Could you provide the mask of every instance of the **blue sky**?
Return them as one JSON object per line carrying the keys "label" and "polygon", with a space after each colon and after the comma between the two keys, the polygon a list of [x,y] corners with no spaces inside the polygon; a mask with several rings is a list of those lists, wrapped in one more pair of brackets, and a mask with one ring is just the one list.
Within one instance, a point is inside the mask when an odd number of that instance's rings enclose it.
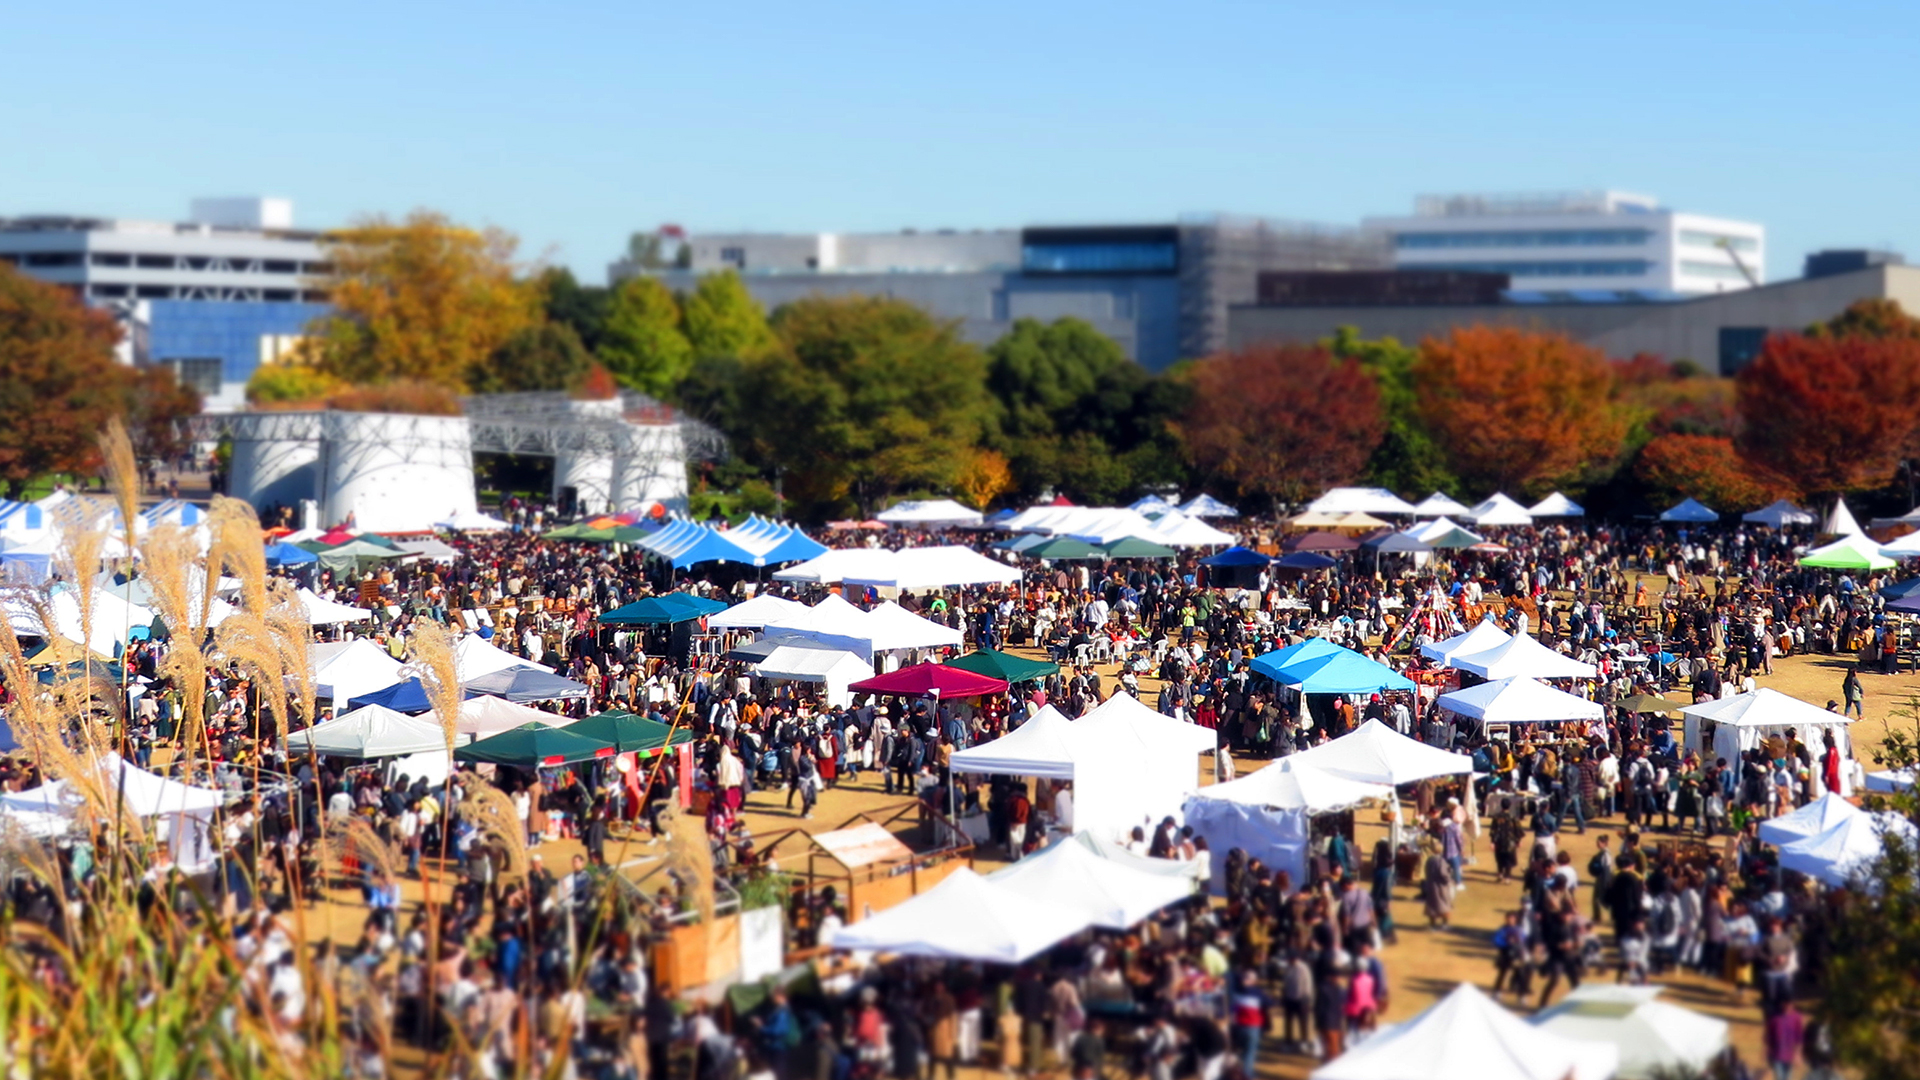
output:
{"label": "blue sky", "polygon": [[1760,221],[1769,226],[1769,277],[1797,274],[1801,255],[1818,247],[1892,245],[1920,262],[1920,202],[1912,198],[1920,142],[1910,72],[1920,41],[1920,5],[1886,3],[1445,4],[1109,3],[502,3],[137,4],[100,0],[84,5],[11,5],[0,49],[0,215],[50,211],[176,218],[195,194],[269,194],[293,197],[301,225],[428,207],[519,233],[523,254],[567,264],[597,282],[631,231],[673,221],[694,229],[871,230],[1153,220],[1212,210],[1341,223],[1407,210],[1415,193],[1608,187],[1651,194],[1678,208]]}

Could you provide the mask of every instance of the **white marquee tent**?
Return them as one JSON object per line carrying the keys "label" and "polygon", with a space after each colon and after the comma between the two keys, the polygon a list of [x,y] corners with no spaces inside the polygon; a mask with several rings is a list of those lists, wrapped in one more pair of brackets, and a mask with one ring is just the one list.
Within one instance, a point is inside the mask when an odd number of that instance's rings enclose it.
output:
{"label": "white marquee tent", "polygon": [[1484,541],[1484,537],[1456,523],[1447,517],[1442,517],[1403,530],[1404,534],[1429,543],[1438,541],[1456,532],[1464,533],[1476,542]]}
{"label": "white marquee tent", "polygon": [[706,625],[710,630],[727,629],[755,629],[764,627],[771,621],[784,617],[791,618],[806,610],[806,605],[793,600],[762,593],[707,618]]}
{"label": "white marquee tent", "polygon": [[470,532],[503,531],[511,528],[511,523],[476,510],[456,510],[434,524],[434,528],[450,531]]}
{"label": "white marquee tent", "polygon": [[1492,526],[1525,526],[1533,524],[1532,516],[1525,507],[1503,493],[1497,493],[1473,507],[1470,513],[1477,525],[1485,527]]}
{"label": "white marquee tent", "polygon": [[1471,773],[1474,767],[1471,757],[1430,746],[1400,734],[1379,719],[1366,721],[1352,733],[1287,758],[1296,766],[1316,767],[1332,774],[1361,782],[1397,786],[1425,779]]}
{"label": "white marquee tent", "polygon": [[321,642],[310,646],[310,656],[317,696],[343,704],[358,696],[388,687],[401,680],[401,664],[371,640],[362,638],[344,642]]}
{"label": "white marquee tent", "polygon": [[1472,512],[1468,507],[1443,493],[1436,491],[1414,506],[1414,513],[1420,517],[1468,516]]}
{"label": "white marquee tent", "polygon": [[1198,789],[1193,797],[1284,810],[1317,813],[1341,810],[1371,799],[1387,798],[1394,793],[1386,785],[1349,779],[1309,764],[1297,764],[1291,756],[1273,762],[1243,777]]}
{"label": "white marquee tent", "polygon": [[[224,796],[217,790],[185,784],[138,768],[110,751],[99,761],[100,783],[130,815],[147,819],[160,819],[160,840],[169,844],[177,866],[187,873],[199,873],[209,865],[214,855],[209,836],[213,816],[223,804]],[[21,827],[30,832],[47,827],[53,818],[68,820],[85,802],[66,780],[54,780],[28,791],[0,795],[0,815],[14,818]]]}
{"label": "white marquee tent", "polygon": [[530,660],[510,654],[474,633],[460,638],[454,649],[457,679],[463,683],[496,672],[521,667],[546,671],[552,670]]}
{"label": "white marquee tent", "polygon": [[1762,821],[1759,826],[1759,837],[1767,843],[1781,846],[1825,832],[1862,812],[1836,793],[1828,792],[1804,806],[1784,815]]}
{"label": "white marquee tent", "polygon": [[933,527],[959,525],[979,525],[983,519],[982,514],[951,499],[932,500],[907,500],[893,506],[877,515],[877,520],[891,525],[917,525]]}
{"label": "white marquee tent", "polygon": [[1864,530],[1860,527],[1843,498],[1837,498],[1834,506],[1828,515],[1821,529],[1823,535],[1847,537],[1864,535]]}
{"label": "white marquee tent", "polygon": [[1663,988],[1588,982],[1530,1020],[1542,1030],[1574,1040],[1608,1045],[1618,1054],[1617,1080],[1654,1080],[1656,1076],[1699,1073],[1728,1046],[1729,1024],[1723,1020],[1657,1000]]}
{"label": "white marquee tent", "polygon": [[874,951],[898,955],[1007,964],[1020,964],[1090,925],[1087,917],[1062,905],[1033,903],[1028,897],[991,882],[964,866],[930,889],[895,906],[841,928],[829,945],[837,949]]}
{"label": "white marquee tent", "polygon": [[1153,526],[1160,542],[1175,547],[1208,547],[1232,545],[1237,541],[1234,536],[1207,523],[1197,516],[1174,509],[1154,520]]}
{"label": "white marquee tent", "polygon": [[[1764,687],[1725,698],[1700,702],[1682,709],[1684,745],[1708,757],[1723,757],[1732,762],[1770,736],[1793,731],[1816,756],[1822,748],[1822,735],[1832,732],[1843,758],[1852,759],[1846,716],[1826,710]],[[1841,796],[1852,795],[1853,765],[1849,759],[1841,767]],[[1713,722],[1713,746],[1702,745],[1703,721]]]}
{"label": "white marquee tent", "polygon": [[1778,529],[1793,525],[1806,525],[1813,524],[1815,520],[1814,515],[1787,500],[1781,499],[1761,509],[1744,514],[1741,518],[1742,522],[1759,524]]}
{"label": "white marquee tent", "polygon": [[102,589],[91,589],[91,633],[89,641],[81,615],[81,602],[77,590],[63,586],[48,599],[47,608],[53,619],[52,628],[43,626],[40,612],[19,597],[9,598],[5,604],[9,621],[16,634],[46,638],[57,636],[86,647],[104,657],[113,657],[127,642],[132,628],[151,626],[154,616],[152,611]]}
{"label": "white marquee tent", "polygon": [[1514,677],[1549,678],[1593,678],[1599,673],[1596,667],[1557,652],[1541,644],[1529,634],[1511,636],[1508,641],[1476,653],[1457,653],[1446,660],[1447,666],[1492,680]]}
{"label": "white marquee tent", "polygon": [[[461,701],[455,725],[456,733],[478,740],[531,723],[540,723],[552,727],[564,727],[573,723],[576,718],[543,711],[491,695],[480,695]],[[438,745],[445,747],[444,739]]]}
{"label": "white marquee tent", "polygon": [[1030,776],[1048,779],[1072,780],[1074,776],[1074,754],[1070,730],[1074,722],[1048,704],[1004,736],[953,753],[949,761],[954,771],[998,775]]}
{"label": "white marquee tent", "polygon": [[377,705],[366,705],[306,729],[288,734],[286,744],[290,754],[298,758],[310,751],[319,754],[358,758],[398,757],[437,750],[445,751],[447,744],[445,734],[431,716],[415,717]]}
{"label": "white marquee tent", "polygon": [[1913,824],[1895,812],[1859,813],[1845,819],[1824,832],[1783,845],[1779,849],[1779,864],[1784,869],[1801,873],[1835,886],[1844,885],[1874,862],[1882,853],[1885,835],[1890,832],[1901,834],[1907,844],[1912,845],[1916,839]]}
{"label": "white marquee tent", "polygon": [[1523,676],[1498,679],[1442,695],[1436,701],[1441,708],[1488,723],[1516,723],[1602,720],[1605,714],[1604,706]]}
{"label": "white marquee tent", "polygon": [[1712,523],[1718,521],[1720,514],[1690,497],[1659,514],[1659,520],[1663,522],[1682,523]]}
{"label": "white marquee tent", "polygon": [[1420,652],[1424,656],[1444,663],[1457,655],[1472,655],[1506,643],[1512,637],[1489,617],[1463,633],[1435,642],[1420,646]]}
{"label": "white marquee tent", "polygon": [[779,581],[831,584],[840,582],[845,573],[861,570],[870,565],[891,559],[894,553],[887,548],[834,548],[814,558],[773,572],[772,579]]}
{"label": "white marquee tent", "polygon": [[1617,1054],[1608,1044],[1578,1041],[1530,1025],[1468,983],[1464,983],[1408,1022],[1384,1029],[1310,1074],[1311,1080],[1606,1080],[1615,1073]]}
{"label": "white marquee tent", "polygon": [[903,549],[884,560],[872,560],[862,567],[842,573],[841,580],[850,585],[864,585],[912,590],[992,584],[1011,585],[1021,580],[1020,570],[959,544]]}
{"label": "white marquee tent", "polygon": [[1202,493],[1175,508],[1188,516],[1203,518],[1234,518],[1239,516],[1237,509],[1208,494]]}
{"label": "white marquee tent", "polygon": [[327,625],[372,620],[372,612],[365,609],[337,603],[320,597],[309,589],[301,588],[296,593],[311,622],[316,625]]}
{"label": "white marquee tent", "polygon": [[1095,926],[1116,930],[1128,929],[1165,907],[1193,896],[1193,878],[1142,872],[1116,860],[1105,859],[1072,837],[1055,843],[1041,852],[987,876],[987,881],[1029,901],[1032,905],[1064,908]]}
{"label": "white marquee tent", "polygon": [[1387,489],[1382,488],[1336,487],[1329,490],[1306,506],[1308,512],[1340,515],[1355,512],[1407,516],[1415,515],[1415,508]]}
{"label": "white marquee tent", "polygon": [[783,644],[777,646],[751,668],[758,677],[774,680],[824,684],[828,705],[848,705],[853,695],[848,688],[852,683],[873,677],[873,664],[850,651],[795,644]]}
{"label": "white marquee tent", "polygon": [[1584,508],[1556,490],[1528,509],[1528,513],[1535,518],[1546,517],[1581,517],[1585,515]]}

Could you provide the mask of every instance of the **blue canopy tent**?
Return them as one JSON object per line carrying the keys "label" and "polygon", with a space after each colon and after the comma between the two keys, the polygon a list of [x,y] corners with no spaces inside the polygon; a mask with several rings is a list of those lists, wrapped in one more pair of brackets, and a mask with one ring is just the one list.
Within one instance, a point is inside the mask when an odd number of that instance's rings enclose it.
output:
{"label": "blue canopy tent", "polygon": [[[421,680],[416,677],[352,698],[341,712],[369,705],[379,705],[396,712],[414,714],[429,712],[433,706]],[[466,691],[461,696],[468,698],[478,696],[478,692]]]}
{"label": "blue canopy tent", "polygon": [[1215,567],[1264,567],[1271,561],[1269,556],[1242,546],[1234,546],[1199,561],[1200,565]]}
{"label": "blue canopy tent", "polygon": [[1281,673],[1284,668],[1292,663],[1332,655],[1344,649],[1325,638],[1313,637],[1262,655],[1251,660],[1251,667],[1254,672],[1278,681],[1285,681]]}
{"label": "blue canopy tent", "polygon": [[1296,551],[1284,555],[1275,561],[1275,565],[1283,568],[1299,570],[1315,570],[1326,569],[1337,565],[1338,560],[1317,552],[1307,551]]}
{"label": "blue canopy tent", "polygon": [[299,546],[282,542],[278,542],[265,546],[265,559],[268,566],[288,567],[310,564],[318,561],[319,556]]}
{"label": "blue canopy tent", "polygon": [[1385,665],[1322,638],[1312,638],[1254,659],[1251,665],[1255,672],[1308,694],[1352,694],[1377,692],[1384,689],[1411,690],[1414,684]]}
{"label": "blue canopy tent", "polygon": [[708,562],[731,562],[754,565],[755,555],[723,535],[703,525],[677,519],[657,532],[638,541],[638,546],[655,556],[668,562],[677,570]]}

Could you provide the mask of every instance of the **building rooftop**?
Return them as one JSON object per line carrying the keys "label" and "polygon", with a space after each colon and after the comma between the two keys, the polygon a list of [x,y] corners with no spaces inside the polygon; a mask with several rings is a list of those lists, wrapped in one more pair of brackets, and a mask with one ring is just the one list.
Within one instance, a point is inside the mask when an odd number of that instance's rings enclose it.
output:
{"label": "building rooftop", "polygon": [[1653,213],[1661,210],[1657,199],[1650,196],[1603,190],[1530,193],[1421,195],[1415,198],[1415,215],[1421,217],[1457,217],[1536,216],[1585,213],[1591,214]]}

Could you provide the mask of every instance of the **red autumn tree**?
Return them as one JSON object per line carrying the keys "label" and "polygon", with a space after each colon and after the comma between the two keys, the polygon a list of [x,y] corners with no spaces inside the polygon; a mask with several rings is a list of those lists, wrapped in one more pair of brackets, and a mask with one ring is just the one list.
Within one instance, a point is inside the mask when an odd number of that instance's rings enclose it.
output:
{"label": "red autumn tree", "polygon": [[1898,464],[1913,452],[1920,418],[1920,339],[1855,335],[1813,337],[1796,334],[1771,335],[1754,362],[1738,373],[1735,398],[1742,426],[1737,445],[1747,458],[1782,475],[1809,496],[1877,488],[1889,482]]}
{"label": "red autumn tree", "polygon": [[1798,494],[1787,480],[1744,459],[1728,437],[1684,434],[1661,434],[1640,450],[1633,468],[1633,476],[1645,486],[1652,504],[1660,507],[1690,496],[1719,511],[1743,511],[1764,506],[1780,498],[1794,499]]}
{"label": "red autumn tree", "polygon": [[1355,362],[1336,359],[1321,346],[1255,346],[1197,362],[1188,374],[1192,401],[1177,428],[1196,465],[1236,484],[1242,492],[1294,503],[1357,477],[1385,431],[1376,384]]}
{"label": "red autumn tree", "polygon": [[68,291],[30,278],[0,263],[0,476],[10,498],[18,498],[28,482],[50,473],[88,471],[98,463],[96,441],[109,416],[123,410],[125,373],[112,354],[120,333],[109,314],[86,307]]}
{"label": "red autumn tree", "polygon": [[1600,479],[1616,465],[1629,424],[1618,401],[1614,368],[1602,351],[1576,343],[1566,335],[1507,327],[1471,326],[1423,342],[1413,377],[1421,418],[1447,457],[1451,470],[1470,490],[1501,491],[1526,498]]}

